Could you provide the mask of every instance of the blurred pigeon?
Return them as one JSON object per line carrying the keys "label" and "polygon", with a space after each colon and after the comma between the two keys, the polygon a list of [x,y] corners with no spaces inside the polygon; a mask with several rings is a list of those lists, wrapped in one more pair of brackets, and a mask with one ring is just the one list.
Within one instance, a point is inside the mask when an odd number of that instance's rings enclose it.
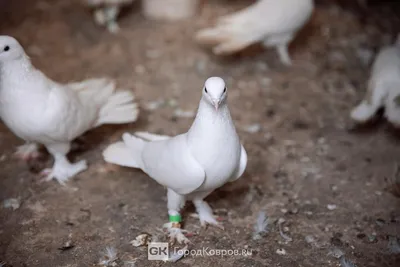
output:
{"label": "blurred pigeon", "polygon": [[136,137],[127,133],[123,134],[123,142],[118,142],[109,146],[103,153],[105,161],[119,165],[141,169],[152,178],[162,185],[168,188],[168,211],[170,222],[166,226],[169,230],[171,239],[175,239],[179,242],[188,242],[187,238],[182,234],[180,227],[181,218],[180,211],[187,199],[193,201],[199,215],[200,222],[204,227],[206,223],[222,227],[213,216],[212,209],[203,199],[213,191],[226,183],[237,179],[244,173],[247,163],[247,154],[239,139],[227,105],[227,91],[224,80],[218,77],[211,77],[205,83],[196,117],[188,132],[174,137],[154,135],[147,133],[136,133]]}
{"label": "blurred pigeon", "polygon": [[116,20],[120,12],[121,7],[132,4],[136,0],[84,0],[85,4],[94,9],[94,19],[96,23],[101,26],[106,26],[109,32],[113,33],[117,33],[120,29],[118,24]]}
{"label": "blurred pigeon", "polygon": [[0,117],[13,133],[28,142],[33,143],[19,149],[19,153],[24,154],[34,153],[38,143],[44,145],[55,160],[53,168],[42,172],[47,175],[47,180],[54,178],[63,184],[71,177],[87,168],[86,161],[83,160],[71,165],[66,156],[70,149],[70,142],[88,130],[103,124],[116,124],[134,122],[138,115],[138,109],[132,93],[128,91],[115,92],[115,83],[108,79],[90,79],[82,82],[65,84],[54,82],[33,66],[21,45],[14,38],[7,36],[0,36]]}
{"label": "blurred pigeon", "polygon": [[370,78],[368,82],[366,95],[360,104],[351,111],[350,117],[355,121],[361,123],[367,122],[374,117],[379,109],[383,107],[385,108],[384,116],[396,127],[400,127],[400,34],[393,45],[382,48],[373,62]]}
{"label": "blurred pigeon", "polygon": [[282,63],[286,65],[291,65],[291,59],[289,55],[288,48],[291,41],[295,38],[296,34],[305,24],[311,17],[314,7],[313,0],[258,0],[256,3],[242,10],[219,19],[215,27],[204,29],[200,31],[196,34],[195,38],[199,43],[213,45],[213,51],[216,55],[231,54],[241,50],[257,42],[262,42],[264,47],[276,47],[278,55]]}

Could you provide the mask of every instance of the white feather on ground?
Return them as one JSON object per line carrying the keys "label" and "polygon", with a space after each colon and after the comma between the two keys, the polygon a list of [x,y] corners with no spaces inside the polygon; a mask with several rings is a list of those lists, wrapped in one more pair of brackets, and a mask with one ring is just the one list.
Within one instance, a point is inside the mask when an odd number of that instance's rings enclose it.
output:
{"label": "white feather on ground", "polygon": [[257,240],[262,238],[269,230],[268,227],[269,223],[269,219],[265,212],[263,211],[261,212],[260,212],[257,218],[256,224],[254,226],[253,240]]}

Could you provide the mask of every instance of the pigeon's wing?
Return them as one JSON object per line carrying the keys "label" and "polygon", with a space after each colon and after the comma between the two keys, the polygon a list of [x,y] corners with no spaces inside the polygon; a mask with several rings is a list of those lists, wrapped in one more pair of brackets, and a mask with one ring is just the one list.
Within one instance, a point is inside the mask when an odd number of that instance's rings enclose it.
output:
{"label": "pigeon's wing", "polygon": [[85,105],[81,101],[77,92],[66,86],[52,81],[49,78],[47,83],[50,88],[50,92],[46,106],[46,110],[43,116],[43,123],[45,123],[42,135],[45,140],[55,142],[67,142],[72,140],[94,126],[98,116],[99,107],[89,103]]}
{"label": "pigeon's wing", "polygon": [[247,166],[247,153],[243,145],[241,145],[241,149],[240,160],[238,168],[235,174],[232,178],[231,181],[235,181],[236,180],[242,176]]}
{"label": "pigeon's wing", "polygon": [[193,157],[188,147],[186,134],[182,134],[167,140],[151,142],[147,143],[143,149],[142,155],[143,169],[146,173],[160,184],[173,190],[177,193],[183,195],[192,192],[201,186],[205,179],[205,172],[198,162]]}

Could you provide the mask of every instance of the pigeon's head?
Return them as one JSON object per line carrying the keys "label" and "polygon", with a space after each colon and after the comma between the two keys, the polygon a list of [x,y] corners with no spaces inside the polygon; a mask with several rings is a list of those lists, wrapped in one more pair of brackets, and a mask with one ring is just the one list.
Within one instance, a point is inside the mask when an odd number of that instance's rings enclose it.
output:
{"label": "pigeon's head", "polygon": [[203,99],[213,106],[214,106],[215,110],[217,111],[220,106],[225,103],[225,101],[227,97],[227,89],[225,83],[223,79],[219,77],[211,77],[206,80],[203,90]]}
{"label": "pigeon's head", "polygon": [[5,62],[14,60],[19,58],[23,56],[24,55],[24,51],[22,47],[16,39],[12,37],[0,35],[0,63],[4,63]]}

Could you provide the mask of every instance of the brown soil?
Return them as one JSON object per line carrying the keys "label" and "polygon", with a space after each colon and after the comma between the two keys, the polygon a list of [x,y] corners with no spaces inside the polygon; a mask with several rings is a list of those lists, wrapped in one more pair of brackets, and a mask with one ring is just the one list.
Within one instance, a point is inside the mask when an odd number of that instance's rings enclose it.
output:
{"label": "brown soil", "polygon": [[[137,266],[339,266],[339,260],[330,253],[334,247],[344,252],[346,258],[359,266],[400,266],[400,257],[388,248],[389,239],[400,238],[400,200],[386,190],[388,180],[393,179],[396,163],[400,156],[400,143],[396,132],[384,122],[374,124],[366,130],[349,130],[348,112],[363,96],[369,67],[363,56],[392,41],[400,25],[393,6],[358,11],[330,3],[319,4],[312,20],[290,49],[295,65],[287,69],[279,63],[274,50],[266,51],[257,46],[230,58],[217,58],[193,42],[193,33],[201,27],[210,24],[217,16],[248,5],[248,1],[210,1],[198,18],[182,23],[162,23],[146,21],[135,6],[120,17],[121,34],[113,35],[96,26],[87,10],[73,1],[10,1],[0,0],[0,33],[14,36],[20,40],[35,65],[53,79],[63,82],[101,76],[114,77],[122,87],[133,88],[143,108],[149,101],[174,99],[182,110],[196,110],[203,83],[207,77],[218,75],[226,79],[230,89],[229,104],[241,138],[248,152],[249,160],[247,171],[241,179],[214,192],[207,200],[224,221],[225,231],[210,227],[206,230],[199,228],[199,220],[190,215],[195,211],[191,205],[187,205],[184,215],[186,229],[195,233],[192,248],[252,249],[254,255],[247,257],[231,256],[187,257],[174,264],[147,260],[147,247],[134,247],[128,243],[143,232],[165,239],[160,227],[167,219],[165,189],[140,171],[106,165],[101,158],[101,151],[125,131],[143,130],[172,135],[186,131],[192,119],[173,116],[176,107],[166,106],[149,112],[143,109],[139,123],[95,129],[79,140],[81,149],[72,154],[73,160],[88,159],[91,167],[63,187],[55,182],[41,183],[35,171],[52,164],[50,157],[28,164],[12,158],[13,150],[22,142],[0,124],[1,174],[0,200],[19,197],[21,204],[16,211],[0,206],[0,260],[12,266],[71,267],[96,266],[106,246],[113,246],[118,252],[117,266],[128,266],[127,261],[135,259]],[[271,220],[268,233],[260,240],[252,240],[254,222],[263,209]],[[274,220],[284,218],[285,234],[293,240],[289,243],[282,237]],[[259,132],[252,133],[245,131],[253,124],[262,126]],[[60,250],[67,241],[72,241],[73,248]],[[277,254],[277,249],[285,249],[286,255]]]}

